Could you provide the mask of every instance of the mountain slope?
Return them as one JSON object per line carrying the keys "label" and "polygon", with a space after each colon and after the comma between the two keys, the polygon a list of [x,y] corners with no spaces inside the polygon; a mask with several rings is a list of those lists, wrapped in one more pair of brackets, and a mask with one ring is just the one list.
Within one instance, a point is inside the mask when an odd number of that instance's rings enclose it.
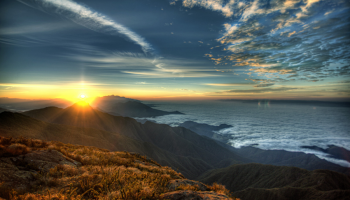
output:
{"label": "mountain slope", "polygon": [[174,197],[181,195],[188,198],[190,196],[196,199],[211,199],[234,200],[230,196],[229,191],[220,185],[214,184],[213,186],[205,185],[199,182],[185,179],[182,175],[168,167],[163,167],[156,162],[138,154],[126,152],[111,152],[107,150],[94,147],[80,146],[62,143],[20,138],[5,138],[0,136],[0,179],[2,182],[0,185],[0,199],[30,199],[34,200],[51,199],[56,199],[60,200],[69,199],[126,199],[130,200],[149,199],[174,199]]}
{"label": "mountain slope", "polygon": [[224,185],[232,192],[234,196],[247,200],[254,199],[305,199],[346,199],[350,193],[350,178],[343,174],[327,170],[318,170],[310,171],[294,167],[277,166],[257,164],[244,164],[240,165],[234,165],[221,169],[216,169],[206,172],[197,179],[206,184],[217,182]]}
{"label": "mountain slope", "polygon": [[155,160],[160,164],[172,167],[173,169],[177,169],[187,177],[193,178],[212,168],[209,164],[202,160],[196,158],[176,155],[170,152],[164,150],[150,143],[137,140],[128,137],[117,133],[112,133],[100,130],[89,128],[82,128],[64,125],[54,124],[49,123],[37,120],[19,113],[4,112],[0,114],[0,136],[13,137],[19,137],[19,136],[50,141],[58,141],[66,143],[76,144],[88,146],[93,146],[107,149],[113,151],[124,151],[140,153],[149,157]]}
{"label": "mountain slope", "polygon": [[157,124],[152,122],[148,122],[142,124],[131,118],[126,117],[114,116],[94,109],[87,105],[73,104],[75,105],[63,109],[51,107],[25,112],[23,114],[45,121],[52,123],[74,126],[79,127],[92,128],[120,134],[138,140],[150,143],[162,149],[182,157],[189,157],[200,160],[208,166],[216,168],[222,168],[233,164],[250,163],[254,162],[268,164],[287,166],[295,166],[310,170],[319,169],[326,169],[333,170],[344,173],[348,173],[348,168],[343,167],[318,158],[312,154],[308,154],[278,150],[263,150],[252,147],[247,147],[236,149],[229,146],[197,134],[183,127],[171,127],[167,125]]}
{"label": "mountain slope", "polygon": [[234,159],[238,163],[248,162],[249,160],[243,158],[223,147],[219,145],[213,140],[199,135],[187,129],[179,127],[174,128],[167,125],[158,124],[150,122],[142,124],[131,118],[114,116],[94,109],[88,105],[82,106],[76,104],[58,112],[55,112],[48,118],[46,109],[36,110],[25,112],[24,114],[47,122],[87,128],[92,128],[106,131],[114,133],[119,133],[137,140],[151,143],[160,148],[180,156],[188,156],[202,160],[213,166],[224,159]]}

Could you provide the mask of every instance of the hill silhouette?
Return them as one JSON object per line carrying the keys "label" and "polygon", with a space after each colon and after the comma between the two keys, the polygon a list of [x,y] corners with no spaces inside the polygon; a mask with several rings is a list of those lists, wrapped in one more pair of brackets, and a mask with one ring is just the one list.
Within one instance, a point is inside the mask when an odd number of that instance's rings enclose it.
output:
{"label": "hill silhouette", "polygon": [[8,110],[20,112],[35,109],[51,106],[54,106],[64,108],[72,104],[73,103],[64,99],[47,99],[39,100],[25,99],[13,98],[1,97],[0,100],[0,107],[5,108]]}
{"label": "hill silhouette", "polygon": [[305,200],[320,199],[347,199],[350,195],[350,177],[343,174],[327,170],[318,170],[310,171],[294,167],[277,166],[258,164],[242,164],[238,165],[233,165],[226,168],[210,170],[198,178],[201,182],[208,184],[215,182],[225,185],[236,197],[246,200],[280,199],[284,200],[291,199]]}
{"label": "hill silhouette", "polygon": [[[55,140],[77,144],[86,145],[91,145],[99,147],[107,148],[111,150],[125,150],[146,155],[160,163],[171,167],[178,170],[189,178],[193,178],[210,169],[215,168],[217,164],[223,160],[228,159],[233,160],[233,164],[249,162],[248,160],[236,155],[209,138],[202,137],[195,133],[184,128],[173,128],[167,125],[156,124],[149,122],[142,124],[131,118],[114,116],[94,109],[88,105],[83,105],[75,104],[65,109],[50,107],[22,113],[28,116],[17,113],[12,113],[5,112],[0,114],[0,129],[7,136],[25,136],[35,138],[50,140]],[[36,118],[34,122],[31,117]]]}
{"label": "hill silhouette", "polygon": [[[171,127],[167,125],[157,124],[149,121],[144,124],[139,123],[135,120],[131,118],[111,115],[92,108],[90,105],[81,104],[77,103],[65,109],[50,107],[24,112],[25,115],[53,124],[59,124],[71,127],[76,127],[97,130],[128,137],[142,143],[141,148],[126,149],[129,151],[137,152],[146,155],[160,163],[180,170],[186,177],[195,178],[205,171],[210,169],[227,167],[233,164],[250,163],[254,162],[268,164],[295,166],[312,170],[315,169],[329,169],[338,171],[343,173],[347,173],[349,169],[328,162],[318,158],[312,154],[308,154],[280,151],[267,151],[254,148],[248,148],[236,149],[227,145],[197,134],[183,127]],[[108,144],[117,144],[118,140],[104,136],[104,140],[108,140]],[[86,145],[83,138],[77,144]],[[17,131],[22,135],[26,131]]]}
{"label": "hill silhouette", "polygon": [[182,113],[177,111],[171,112],[164,111],[156,109],[153,108],[145,104],[144,104],[137,100],[125,98],[117,96],[106,96],[102,97],[96,98],[94,102],[93,101],[93,106],[103,111],[116,116],[133,117],[153,117],[172,114],[184,114]]}
{"label": "hill silhouette", "polygon": [[[0,114],[0,130],[1,136],[20,136],[48,140],[55,140],[67,143],[94,146],[114,151],[125,151],[138,153],[154,160],[159,164],[168,166],[179,171],[187,178],[196,179],[209,184],[216,182],[223,184],[233,192],[235,196],[244,199],[335,199],[344,197],[350,192],[344,188],[348,187],[349,177],[339,173],[325,170],[308,171],[300,168],[257,164],[244,164],[259,160],[266,163],[296,162],[298,164],[317,162],[322,159],[315,157],[313,161],[301,155],[280,151],[269,151],[261,150],[251,147],[243,148],[239,151],[224,144],[193,132],[183,127],[171,127],[167,125],[150,122],[142,124],[131,118],[127,117],[116,116],[96,110],[87,104],[78,103],[64,109],[53,107],[48,107],[21,113],[4,112]],[[185,192],[187,196],[202,195],[202,193]],[[185,194],[171,193],[169,197],[181,197]]]}
{"label": "hill silhouette", "polygon": [[180,171],[187,177],[195,177],[208,170],[214,168],[204,161],[193,157],[185,156],[180,156],[162,149],[151,143],[133,139],[129,137],[119,134],[91,128],[82,128],[58,124],[49,123],[34,119],[19,113],[4,112],[0,114],[0,135],[8,137],[16,137],[20,136],[51,141],[53,140],[67,143],[98,147],[107,149],[113,151],[125,151],[139,153],[152,158],[164,166],[169,166]]}
{"label": "hill silhouette", "polygon": [[208,138],[199,135],[187,129],[180,127],[172,127],[168,125],[154,123],[149,121],[144,124],[139,123],[134,119],[127,117],[114,116],[97,110],[88,105],[83,105],[75,104],[62,110],[59,112],[53,112],[51,117],[47,117],[47,108],[43,109],[30,111],[23,113],[34,118],[51,123],[60,124],[86,128],[92,128],[107,131],[114,133],[118,133],[125,136],[142,141],[151,143],[165,150],[181,156],[188,156],[204,160],[212,165],[214,165],[221,160],[230,158],[239,161],[246,161],[246,160],[225,148],[219,145],[214,141]]}

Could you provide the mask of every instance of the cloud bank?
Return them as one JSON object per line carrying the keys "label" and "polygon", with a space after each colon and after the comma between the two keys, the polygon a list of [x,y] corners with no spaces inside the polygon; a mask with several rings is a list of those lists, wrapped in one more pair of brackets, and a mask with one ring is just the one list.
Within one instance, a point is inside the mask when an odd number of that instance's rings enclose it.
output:
{"label": "cloud bank", "polygon": [[84,5],[79,4],[71,0],[17,0],[20,2],[31,7],[35,8],[48,13],[52,13],[57,14],[70,20],[76,23],[92,30],[98,32],[111,35],[119,35],[141,46],[142,50],[146,53],[150,53],[153,54],[154,50],[151,45],[142,37],[137,34],[126,27],[118,23],[104,15],[93,10]]}

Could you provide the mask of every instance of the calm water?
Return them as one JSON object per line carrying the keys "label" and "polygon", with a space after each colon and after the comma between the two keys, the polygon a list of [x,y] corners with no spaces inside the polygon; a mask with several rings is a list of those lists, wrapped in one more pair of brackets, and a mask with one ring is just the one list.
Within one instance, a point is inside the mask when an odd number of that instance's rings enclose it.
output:
{"label": "calm water", "polygon": [[233,135],[234,139],[230,141],[234,147],[239,147],[259,144],[256,147],[263,149],[281,149],[289,151],[296,151],[308,153],[312,153],[319,157],[340,165],[350,167],[350,163],[344,160],[333,159],[326,157],[326,154],[311,150],[300,148],[300,146],[317,146],[325,149],[329,144],[340,146],[350,150],[350,107],[331,107],[289,104],[284,104],[262,103],[259,105],[255,102],[217,101],[185,102],[173,102],[169,101],[165,102],[155,102],[147,101],[148,104],[156,104],[155,108],[167,111],[179,111],[185,113],[185,115],[169,115],[152,118],[148,118],[159,123],[167,124],[174,126],[186,121],[191,121],[213,125],[228,124],[233,126],[232,128],[222,129],[217,133]]}

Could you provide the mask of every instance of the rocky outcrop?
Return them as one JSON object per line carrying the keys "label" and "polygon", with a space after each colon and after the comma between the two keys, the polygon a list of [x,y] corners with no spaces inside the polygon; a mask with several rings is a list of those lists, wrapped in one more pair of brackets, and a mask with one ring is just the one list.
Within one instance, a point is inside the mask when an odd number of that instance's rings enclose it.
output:
{"label": "rocky outcrop", "polygon": [[[61,165],[68,165],[76,167],[81,165],[82,164],[77,161],[73,160],[65,156],[61,153],[55,150],[43,150],[39,151],[35,151],[19,157],[19,161],[25,163],[33,169],[37,171],[41,171],[45,173],[49,172],[50,170],[60,164]],[[12,158],[15,159],[17,158]]]}
{"label": "rocky outcrop", "polygon": [[178,190],[180,191],[176,191],[163,194],[162,197],[163,199],[174,200],[232,200],[232,198],[230,198],[227,196],[223,194],[219,194],[211,191],[202,191],[182,190]]}
{"label": "rocky outcrop", "polygon": [[1,188],[2,191],[10,190],[14,189],[18,191],[26,191],[29,189],[31,182],[35,180],[35,176],[39,174],[43,175],[47,173],[58,165],[69,165],[75,167],[82,165],[80,163],[65,156],[61,153],[55,150],[41,150],[39,151],[35,151],[23,155],[11,157],[4,157],[0,158],[0,179],[2,183]]}

